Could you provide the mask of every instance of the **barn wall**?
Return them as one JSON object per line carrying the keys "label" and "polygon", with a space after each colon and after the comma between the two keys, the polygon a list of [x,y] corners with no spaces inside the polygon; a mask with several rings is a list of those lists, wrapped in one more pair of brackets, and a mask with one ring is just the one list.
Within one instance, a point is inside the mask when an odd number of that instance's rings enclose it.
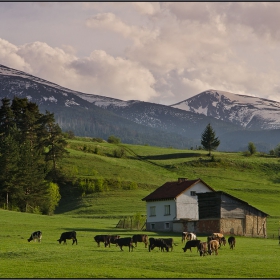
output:
{"label": "barn wall", "polygon": [[247,236],[258,237],[262,237],[266,238],[266,217],[262,217],[254,215],[246,215],[245,220],[245,230],[244,235]]}
{"label": "barn wall", "polygon": [[231,218],[233,219],[221,219],[220,222],[220,232],[226,235],[234,235],[243,236],[244,234],[244,219],[235,219]]}
{"label": "barn wall", "polygon": [[214,232],[219,232],[220,228],[220,219],[205,219],[197,221],[196,226],[194,232],[197,234],[202,234],[209,235],[213,233]]}

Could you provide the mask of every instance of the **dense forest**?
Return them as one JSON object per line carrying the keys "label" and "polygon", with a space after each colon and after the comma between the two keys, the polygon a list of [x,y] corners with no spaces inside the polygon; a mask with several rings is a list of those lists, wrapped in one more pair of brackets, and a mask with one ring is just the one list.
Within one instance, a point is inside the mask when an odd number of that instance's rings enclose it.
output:
{"label": "dense forest", "polygon": [[0,109],[0,203],[7,209],[36,213],[52,214],[60,199],[59,188],[57,183],[61,177],[61,172],[58,163],[67,152],[65,148],[67,143],[63,136],[61,129],[55,122],[54,115],[47,111],[45,114],[40,113],[38,106],[35,103],[29,102],[27,98],[22,98],[15,97],[12,101],[6,97],[2,99],[2,105]]}

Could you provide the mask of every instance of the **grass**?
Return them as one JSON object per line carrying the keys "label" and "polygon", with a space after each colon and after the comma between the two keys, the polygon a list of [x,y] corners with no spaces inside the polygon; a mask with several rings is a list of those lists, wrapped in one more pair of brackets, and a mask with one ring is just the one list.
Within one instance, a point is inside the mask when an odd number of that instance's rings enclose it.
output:
{"label": "grass", "polygon": [[[132,253],[125,246],[123,251],[113,245],[109,248],[105,248],[103,244],[98,248],[93,238],[96,234],[112,234],[116,233],[123,237],[132,236],[140,231],[132,231],[115,228],[116,219],[97,219],[75,218],[65,215],[46,216],[0,210],[1,220],[1,233],[0,237],[2,241],[0,253],[0,278],[278,278],[280,273],[279,260],[280,247],[277,240],[240,237],[236,237],[237,241],[234,250],[230,250],[228,244],[220,249],[218,256],[212,256],[200,257],[196,250],[183,252],[180,233],[161,233],[145,232],[150,236],[168,236],[173,237],[176,244],[172,252],[160,252],[157,248],[150,252],[145,248],[143,243],[139,243]],[[56,241],[62,232],[75,229],[77,233],[78,245],[72,245],[69,240],[67,245],[60,244]],[[41,244],[34,242],[27,242],[30,232],[41,229],[43,236]],[[206,237],[198,237],[205,242]]]}

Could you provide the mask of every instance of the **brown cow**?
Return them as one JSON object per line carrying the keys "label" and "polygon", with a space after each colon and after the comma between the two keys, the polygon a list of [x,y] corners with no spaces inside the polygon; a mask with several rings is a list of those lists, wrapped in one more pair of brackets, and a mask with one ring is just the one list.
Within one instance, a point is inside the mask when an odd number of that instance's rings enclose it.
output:
{"label": "brown cow", "polygon": [[235,237],[232,236],[228,238],[228,243],[230,247],[230,249],[234,249],[232,248],[236,246],[235,245],[236,242]]}
{"label": "brown cow", "polygon": [[200,242],[199,246],[198,247],[199,253],[200,251],[200,256],[206,256],[204,255],[208,254],[207,246],[207,242]]}
{"label": "brown cow", "polygon": [[132,236],[133,242],[134,244],[135,242],[135,247],[137,247],[137,242],[143,242],[145,244],[145,248],[147,248],[148,242],[148,236],[145,234],[137,234]]}
{"label": "brown cow", "polygon": [[208,252],[210,256],[213,252],[215,252],[216,255],[218,255],[219,242],[216,240],[211,240],[208,244]]}
{"label": "brown cow", "polygon": [[225,236],[221,233],[212,233],[212,237],[215,237],[213,238],[217,237],[221,238]]}

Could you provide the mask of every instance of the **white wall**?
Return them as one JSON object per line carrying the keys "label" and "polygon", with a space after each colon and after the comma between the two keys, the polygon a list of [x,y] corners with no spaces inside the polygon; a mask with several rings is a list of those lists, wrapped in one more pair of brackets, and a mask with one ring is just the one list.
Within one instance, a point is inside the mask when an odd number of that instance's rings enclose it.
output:
{"label": "white wall", "polygon": [[187,218],[197,220],[199,219],[198,206],[198,200],[197,196],[191,196],[191,191],[196,191],[194,192],[199,193],[212,192],[209,188],[199,181],[198,183],[193,186],[177,197],[177,219],[183,218]]}
{"label": "white wall", "polygon": [[[147,222],[151,223],[152,222],[172,221],[176,216],[176,209],[175,200],[171,199],[173,200],[156,201],[148,202],[146,204]],[[155,206],[156,208],[156,216],[150,216],[150,208],[151,206]],[[170,215],[164,215],[165,211],[165,205],[170,205]]]}

